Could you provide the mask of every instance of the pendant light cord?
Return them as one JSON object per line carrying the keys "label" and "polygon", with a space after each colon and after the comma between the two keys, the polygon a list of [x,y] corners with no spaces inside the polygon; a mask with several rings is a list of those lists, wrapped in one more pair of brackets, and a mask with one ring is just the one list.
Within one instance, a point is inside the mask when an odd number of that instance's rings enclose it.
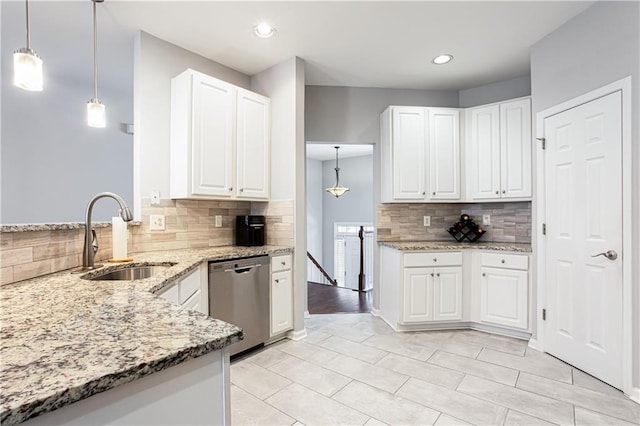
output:
{"label": "pendant light cord", "polygon": [[336,185],[334,186],[338,187],[339,183],[339,171],[340,169],[338,165],[338,153],[339,147],[335,147],[336,151],[336,165],[335,169],[336,173]]}
{"label": "pendant light cord", "polygon": [[29,2],[30,1],[26,0],[26,28],[27,32],[26,36],[27,46],[27,50],[30,50],[30,28],[29,9]]}
{"label": "pendant light cord", "polygon": [[94,79],[94,99],[98,99],[97,78],[98,80],[97,61],[97,30],[96,7],[96,0],[92,0],[93,6],[93,22],[94,48],[93,57]]}

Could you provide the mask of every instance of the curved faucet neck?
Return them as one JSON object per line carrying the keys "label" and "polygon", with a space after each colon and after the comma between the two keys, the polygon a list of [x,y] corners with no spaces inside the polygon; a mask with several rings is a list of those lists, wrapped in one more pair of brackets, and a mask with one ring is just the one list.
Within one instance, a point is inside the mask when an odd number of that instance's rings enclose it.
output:
{"label": "curved faucet neck", "polygon": [[107,197],[112,198],[119,204],[120,208],[119,214],[126,223],[132,220],[132,215],[124,200],[117,194],[110,192],[103,192],[95,195],[89,202],[86,210],[85,219],[85,236],[83,252],[83,268],[88,269],[94,268],[94,264],[93,237],[92,222],[91,220],[93,207],[97,200]]}

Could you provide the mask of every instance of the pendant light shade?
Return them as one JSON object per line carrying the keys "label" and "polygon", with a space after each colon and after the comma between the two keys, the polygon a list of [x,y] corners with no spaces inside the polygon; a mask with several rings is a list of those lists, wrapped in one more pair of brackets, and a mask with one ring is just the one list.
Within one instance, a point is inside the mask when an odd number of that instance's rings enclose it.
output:
{"label": "pendant light shade", "polygon": [[97,61],[97,30],[96,7],[96,3],[100,3],[105,0],[91,0],[93,4],[93,29],[94,43],[93,68],[94,74],[93,78],[94,84],[94,96],[87,104],[87,124],[91,127],[102,128],[106,127],[106,106],[99,100],[97,86],[98,88]]}
{"label": "pendant light shade", "polygon": [[339,179],[339,173],[340,169],[338,166],[338,154],[339,146],[335,146],[336,152],[336,165],[335,169],[336,177],[336,182],[333,187],[326,188],[326,191],[337,198],[343,195],[350,190],[349,188],[341,186]]}
{"label": "pendant light shade", "polygon": [[29,9],[29,2],[26,0],[26,11],[27,47],[17,50],[14,54],[13,60],[14,64],[14,85],[25,90],[34,91],[43,91],[43,60],[30,48],[30,32]]}

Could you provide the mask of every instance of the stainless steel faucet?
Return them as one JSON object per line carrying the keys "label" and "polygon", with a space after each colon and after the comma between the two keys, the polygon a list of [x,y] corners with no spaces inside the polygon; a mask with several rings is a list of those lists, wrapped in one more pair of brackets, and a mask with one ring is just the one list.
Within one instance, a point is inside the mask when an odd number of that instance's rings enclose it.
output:
{"label": "stainless steel faucet", "polygon": [[92,228],[91,220],[92,210],[95,203],[98,199],[108,197],[112,198],[117,201],[120,206],[119,214],[125,222],[130,222],[133,218],[132,214],[125,202],[119,195],[109,192],[104,192],[96,195],[91,199],[87,207],[85,221],[85,238],[83,252],[83,269],[94,269],[94,255],[98,248],[97,238],[95,232]]}

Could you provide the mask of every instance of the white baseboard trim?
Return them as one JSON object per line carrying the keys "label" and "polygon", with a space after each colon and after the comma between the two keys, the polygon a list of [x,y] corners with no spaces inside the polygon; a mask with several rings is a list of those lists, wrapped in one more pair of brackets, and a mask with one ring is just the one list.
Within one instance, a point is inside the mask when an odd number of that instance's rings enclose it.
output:
{"label": "white baseboard trim", "polygon": [[528,347],[538,351],[541,351],[537,339],[530,339],[528,343]]}
{"label": "white baseboard trim", "polygon": [[287,333],[287,337],[291,340],[297,341],[303,339],[308,336],[305,328],[301,329],[303,330],[293,330]]}
{"label": "white baseboard trim", "polygon": [[370,312],[371,315],[375,317],[380,317],[380,309],[374,308],[372,308]]}
{"label": "white baseboard trim", "polygon": [[639,404],[640,404],[640,387],[636,387],[632,389],[631,393],[627,395],[631,400]]}
{"label": "white baseboard trim", "polygon": [[308,310],[305,310],[304,313],[304,318],[307,319],[311,318],[311,316]]}

